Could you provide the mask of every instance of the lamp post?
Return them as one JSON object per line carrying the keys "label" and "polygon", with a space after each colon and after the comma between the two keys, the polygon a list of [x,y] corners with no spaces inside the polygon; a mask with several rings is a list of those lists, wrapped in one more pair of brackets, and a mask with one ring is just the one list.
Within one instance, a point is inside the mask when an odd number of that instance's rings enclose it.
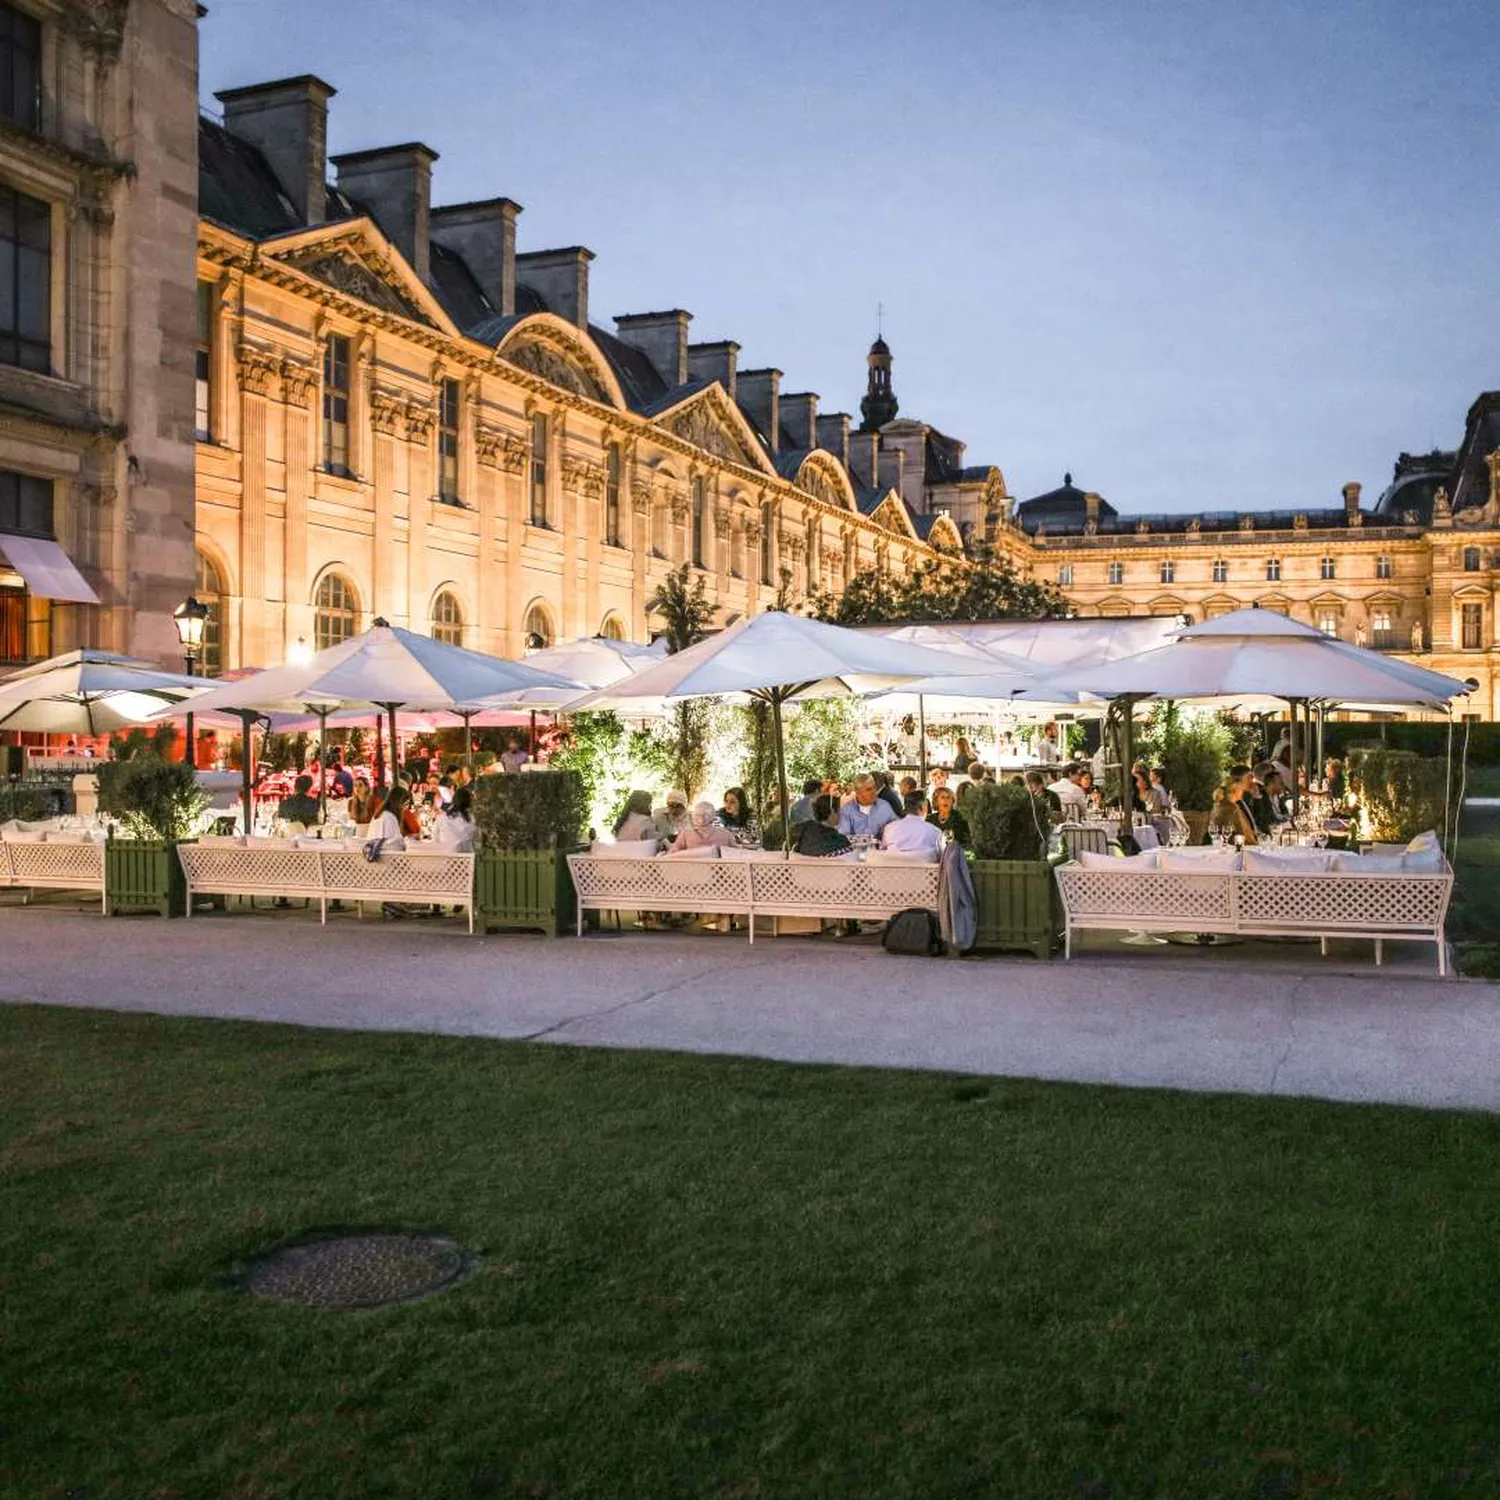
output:
{"label": "lamp post", "polygon": [[[201,648],[205,624],[210,612],[210,606],[190,594],[172,614],[184,655],[187,676],[194,676]],[[195,723],[193,713],[189,707],[185,720],[186,749],[185,758],[190,768],[196,770]]]}

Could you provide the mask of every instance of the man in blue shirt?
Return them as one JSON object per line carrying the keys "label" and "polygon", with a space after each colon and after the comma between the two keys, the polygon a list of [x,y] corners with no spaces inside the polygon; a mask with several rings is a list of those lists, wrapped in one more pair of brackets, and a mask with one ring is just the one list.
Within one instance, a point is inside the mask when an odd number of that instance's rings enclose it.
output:
{"label": "man in blue shirt", "polygon": [[839,831],[851,838],[866,836],[877,841],[882,828],[895,820],[895,815],[888,803],[878,797],[875,777],[866,773],[855,778],[854,785],[855,800],[842,807],[839,819]]}

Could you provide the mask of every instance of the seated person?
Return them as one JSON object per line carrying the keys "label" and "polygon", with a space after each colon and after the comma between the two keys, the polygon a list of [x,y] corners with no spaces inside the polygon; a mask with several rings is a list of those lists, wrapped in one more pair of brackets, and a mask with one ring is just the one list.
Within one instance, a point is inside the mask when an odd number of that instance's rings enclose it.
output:
{"label": "seated person", "polygon": [[[1044,774],[1037,771],[1026,772],[1025,784],[1032,797],[1044,801],[1048,809],[1049,817],[1054,813],[1059,821],[1063,814],[1063,804],[1058,795],[1048,787]],[[1098,805],[1102,808],[1102,794],[1095,790],[1089,795],[1097,800]]]}
{"label": "seated person", "polygon": [[616,842],[631,842],[657,839],[659,835],[654,819],[650,791],[636,790],[630,793],[622,813],[612,826]]}
{"label": "seated person", "polygon": [[452,800],[436,814],[433,826],[433,837],[438,846],[458,853],[473,852],[476,832],[475,822],[472,816],[472,792],[467,786],[454,790]]}
{"label": "seated person", "polygon": [[278,803],[276,816],[280,819],[309,826],[317,825],[319,819],[319,805],[317,799],[309,794],[314,781],[311,776],[303,774],[296,777],[293,792]]}
{"label": "seated person", "polygon": [[726,829],[737,830],[747,828],[751,820],[748,800],[743,787],[731,787],[724,793],[724,806],[717,811],[718,822]]}
{"label": "seated person", "polygon": [[875,777],[868,772],[855,777],[853,799],[842,806],[838,824],[839,831],[850,839],[863,836],[873,840],[877,839],[886,825],[894,821],[896,816],[888,802],[878,797]]}
{"label": "seated person", "polygon": [[974,787],[983,784],[988,773],[984,765],[976,760],[970,762],[968,768],[968,777],[957,788],[956,796],[958,805],[962,808],[971,794]]}
{"label": "seated person", "polygon": [[350,796],[348,809],[350,820],[359,827],[369,823],[375,815],[377,800],[367,777],[362,773],[354,777],[354,789]]}
{"label": "seated person", "polygon": [[943,841],[941,832],[928,821],[926,800],[918,791],[906,796],[903,816],[887,825],[882,834],[882,846],[889,851],[925,855],[935,857],[940,853]]}
{"label": "seated person", "polygon": [[818,798],[825,790],[824,784],[817,778],[810,778],[803,782],[802,794],[791,806],[789,820],[792,827],[815,819],[815,805]]}
{"label": "seated person", "polygon": [[886,772],[875,772],[877,796],[889,805],[894,816],[898,818],[903,815],[904,807],[901,794],[895,790],[891,776]]}
{"label": "seated person", "polygon": [[1075,762],[1067,765],[1061,777],[1046,788],[1058,797],[1065,814],[1074,819],[1081,819],[1087,807],[1087,793],[1083,784],[1084,772],[1082,766]]}
{"label": "seated person", "polygon": [[499,757],[498,763],[506,773],[519,773],[529,758],[528,751],[522,747],[519,736],[513,734],[507,737],[504,748]]}
{"label": "seated person", "polygon": [[655,812],[653,819],[656,836],[669,843],[690,824],[686,795],[677,789],[667,792],[663,807]]}
{"label": "seated person", "polygon": [[348,767],[344,765],[338,752],[334,752],[330,764],[329,795],[337,799],[347,799],[351,797],[354,789],[354,778]]}
{"label": "seated person", "polygon": [[815,798],[813,817],[796,825],[794,830],[793,853],[815,857],[825,857],[848,852],[852,847],[848,838],[839,830],[840,810],[837,798],[823,794]]}
{"label": "seated person", "polygon": [[370,838],[383,840],[383,851],[404,851],[406,844],[406,832],[404,815],[410,811],[407,790],[398,784],[389,789],[384,799],[382,809],[370,824],[369,833]]}
{"label": "seated person", "polygon": [[668,853],[680,853],[695,849],[727,846],[736,843],[734,832],[717,821],[715,808],[711,802],[700,801],[692,807],[688,825],[674,838]]}
{"label": "seated person", "polygon": [[932,799],[932,808],[927,821],[938,829],[940,834],[949,834],[962,847],[968,847],[970,839],[969,825],[963,813],[958,810],[954,793],[944,785],[936,791]]}

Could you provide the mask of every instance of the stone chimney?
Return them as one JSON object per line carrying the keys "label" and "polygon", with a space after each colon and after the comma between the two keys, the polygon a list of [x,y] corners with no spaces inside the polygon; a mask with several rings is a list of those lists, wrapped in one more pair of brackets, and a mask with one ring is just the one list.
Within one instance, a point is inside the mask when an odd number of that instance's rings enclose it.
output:
{"label": "stone chimney", "polygon": [[857,482],[869,490],[877,488],[879,472],[880,438],[878,431],[861,431],[850,433],[848,467]]}
{"label": "stone chimney", "polygon": [[408,143],[340,155],[332,158],[340,188],[352,198],[368,207],[387,237],[405,257],[423,283],[430,281],[430,228],[431,168],[439,155],[422,143]]}
{"label": "stone chimney", "polygon": [[580,246],[524,253],[515,257],[516,281],[533,289],[545,302],[549,311],[586,330],[589,319],[588,301],[589,263],[595,258],[593,252]]}
{"label": "stone chimney", "polygon": [[879,453],[878,460],[877,489],[893,489],[900,493],[902,488],[905,455],[900,449],[887,449]]}
{"label": "stone chimney", "polygon": [[688,376],[690,380],[720,381],[732,399],[736,398],[738,357],[741,345],[731,340],[690,344],[687,349]]}
{"label": "stone chimney", "polygon": [[1349,527],[1359,527],[1362,523],[1360,508],[1361,483],[1349,482],[1342,486],[1346,523]]}
{"label": "stone chimney", "polygon": [[786,447],[799,450],[811,450],[817,446],[817,412],[819,396],[814,393],[781,394],[779,403],[781,432]]}
{"label": "stone chimney", "polygon": [[783,372],[774,368],[739,371],[737,382],[737,400],[749,418],[766,439],[773,454],[780,448],[780,435],[779,383]]}
{"label": "stone chimney", "polygon": [[680,386],[688,380],[688,347],[687,330],[692,314],[679,309],[615,317],[617,336],[624,342],[647,355],[669,386]]}
{"label": "stone chimney", "polygon": [[513,201],[503,197],[431,209],[430,216],[430,239],[459,255],[466,263],[482,291],[502,317],[515,314],[516,256],[516,218],[523,209]]}
{"label": "stone chimney", "polygon": [[849,449],[851,418],[849,413],[836,413],[827,415],[819,415],[817,419],[817,447],[832,453],[847,470],[849,463]]}
{"label": "stone chimney", "polygon": [[312,226],[326,219],[327,135],[327,105],[337,90],[312,74],[292,78],[217,92],[216,97],[223,106],[225,128],[235,137],[259,148],[302,221]]}

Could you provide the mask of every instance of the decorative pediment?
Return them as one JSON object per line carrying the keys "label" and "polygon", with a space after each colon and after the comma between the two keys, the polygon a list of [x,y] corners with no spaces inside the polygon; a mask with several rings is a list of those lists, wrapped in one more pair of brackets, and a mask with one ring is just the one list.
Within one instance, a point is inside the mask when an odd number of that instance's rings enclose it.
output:
{"label": "decorative pediment", "polygon": [[916,532],[906,507],[896,492],[891,490],[873,512],[871,518],[874,523],[889,532],[907,538],[916,539]]}
{"label": "decorative pediment", "polygon": [[950,515],[942,514],[935,518],[928,535],[928,542],[933,548],[944,551],[963,552],[963,539],[961,531]]}
{"label": "decorative pediment", "polygon": [[593,402],[623,410],[625,401],[613,372],[593,341],[571,324],[556,315],[539,313],[526,318],[509,330],[495,350],[502,360],[553,386]]}
{"label": "decorative pediment", "polygon": [[763,472],[771,472],[771,466],[753,432],[721,386],[714,383],[679,406],[657,416],[658,425],[666,432],[726,462]]}
{"label": "decorative pediment", "polygon": [[797,488],[829,505],[842,510],[857,511],[856,501],[847,474],[834,456],[818,449],[807,455],[799,467],[794,482]]}
{"label": "decorative pediment", "polygon": [[261,248],[269,267],[294,271],[338,293],[380,311],[452,334],[458,332],[435,298],[399,252],[368,217],[295,231],[267,240]]}

